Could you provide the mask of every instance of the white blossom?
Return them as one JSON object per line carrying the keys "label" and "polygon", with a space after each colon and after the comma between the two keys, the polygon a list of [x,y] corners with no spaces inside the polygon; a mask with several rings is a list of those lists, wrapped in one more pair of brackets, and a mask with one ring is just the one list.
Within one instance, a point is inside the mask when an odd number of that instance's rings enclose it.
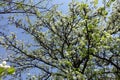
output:
{"label": "white blossom", "polygon": [[2,64],[5,65],[6,65],[6,61],[3,61]]}
{"label": "white blossom", "polygon": [[11,66],[7,65],[3,67],[6,69],[11,68],[9,67]]}
{"label": "white blossom", "polygon": [[0,63],[0,67],[3,67],[2,63],[1,65]]}
{"label": "white blossom", "polygon": [[7,69],[11,67],[8,65],[7,65],[6,61],[3,61],[1,65],[0,63],[0,67]]}

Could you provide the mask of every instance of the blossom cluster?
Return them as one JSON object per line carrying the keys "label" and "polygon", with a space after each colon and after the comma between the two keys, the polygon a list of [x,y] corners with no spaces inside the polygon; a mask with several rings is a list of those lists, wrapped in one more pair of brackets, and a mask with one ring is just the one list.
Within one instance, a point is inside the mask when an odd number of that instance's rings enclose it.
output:
{"label": "blossom cluster", "polygon": [[0,65],[1,68],[5,68],[6,69],[10,68],[10,66],[6,64],[6,61],[3,61]]}

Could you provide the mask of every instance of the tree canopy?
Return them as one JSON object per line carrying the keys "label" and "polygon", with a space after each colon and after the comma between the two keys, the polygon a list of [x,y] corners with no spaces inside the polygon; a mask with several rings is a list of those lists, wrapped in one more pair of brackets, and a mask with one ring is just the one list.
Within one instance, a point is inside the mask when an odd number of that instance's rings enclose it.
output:
{"label": "tree canopy", "polygon": [[[48,1],[44,0],[39,1],[25,0],[18,1],[16,0],[5,0],[0,2],[0,12],[1,16],[7,14],[8,18],[9,27],[8,29],[13,28],[13,27],[19,31],[22,30],[22,36],[26,38],[23,40],[18,40],[22,38],[17,38],[16,33],[12,32],[11,35],[4,31],[0,31],[0,45],[6,49],[9,52],[7,61],[16,69],[15,73],[12,78],[22,78],[20,73],[27,74],[31,70],[36,70],[37,74],[34,75],[37,80],[61,80],[65,79],[70,80],[98,80],[105,79],[107,80],[111,78],[116,79],[116,80],[120,78],[120,8],[119,4],[120,4],[118,0],[100,0],[104,2],[100,2],[99,0],[87,1],[73,1],[68,5],[69,9],[66,14],[58,9],[59,5],[54,5],[51,7],[47,5]],[[30,37],[30,41],[26,42],[28,37]],[[25,35],[30,35],[26,37]]]}

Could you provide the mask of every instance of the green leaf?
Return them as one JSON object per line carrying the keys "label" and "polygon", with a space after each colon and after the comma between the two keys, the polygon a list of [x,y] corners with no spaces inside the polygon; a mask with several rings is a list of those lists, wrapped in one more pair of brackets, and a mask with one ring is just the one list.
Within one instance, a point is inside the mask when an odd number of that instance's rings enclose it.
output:
{"label": "green leaf", "polygon": [[8,74],[13,74],[15,71],[16,70],[12,67],[7,70]]}
{"label": "green leaf", "polygon": [[16,5],[18,9],[22,9],[23,7],[23,3],[22,2],[18,2],[20,3],[16,3],[18,4]]}
{"label": "green leaf", "polygon": [[37,17],[40,17],[41,14],[39,10],[35,8],[35,10]]}
{"label": "green leaf", "polygon": [[0,67],[0,75],[6,70],[2,67]]}
{"label": "green leaf", "polygon": [[111,37],[111,34],[107,32],[104,32],[104,33],[107,38]]}
{"label": "green leaf", "polygon": [[64,63],[66,66],[72,66],[72,63],[69,61],[65,60]]}
{"label": "green leaf", "polygon": [[107,7],[110,7],[111,5],[115,0],[109,0],[107,3]]}
{"label": "green leaf", "polygon": [[4,7],[8,5],[6,4],[0,3],[0,7]]}
{"label": "green leaf", "polygon": [[94,54],[98,51],[94,48],[90,48],[89,52],[90,50],[90,53],[92,53]]}
{"label": "green leaf", "polygon": [[111,0],[113,2],[116,0]]}
{"label": "green leaf", "polygon": [[102,13],[102,14],[104,17],[109,13],[105,10],[103,10]]}
{"label": "green leaf", "polygon": [[94,0],[94,5],[95,7],[98,3],[98,0]]}
{"label": "green leaf", "polygon": [[90,25],[89,23],[88,28],[90,30],[94,29],[95,25],[94,27],[91,23]]}

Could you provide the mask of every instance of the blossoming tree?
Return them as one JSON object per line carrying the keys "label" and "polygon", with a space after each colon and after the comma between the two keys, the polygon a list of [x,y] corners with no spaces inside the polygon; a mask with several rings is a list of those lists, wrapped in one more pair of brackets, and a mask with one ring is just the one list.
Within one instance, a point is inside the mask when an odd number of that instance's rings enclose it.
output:
{"label": "blossoming tree", "polygon": [[[36,69],[38,74],[35,75],[38,80],[50,80],[48,79],[57,80],[61,80],[65,79],[70,80],[94,80],[114,78],[117,79],[120,77],[120,21],[120,8],[118,0],[95,0],[91,1],[87,0],[82,0],[81,2],[77,2],[73,0],[69,5],[69,9],[67,13],[65,14],[58,10],[58,5],[54,5],[53,7],[49,9],[44,9],[46,10],[44,13],[43,8],[38,7],[39,1],[38,4],[33,5],[34,2],[29,5],[24,3],[28,0],[22,0],[18,1],[12,0],[8,1],[6,0],[6,5],[1,7],[0,9],[5,8],[0,13],[1,14],[13,14],[17,13],[17,16],[11,16],[9,17],[9,21],[10,25],[15,26],[17,30],[22,30],[24,34],[28,35],[30,40],[27,44],[25,41],[26,41],[28,37],[23,41],[19,40],[18,39],[15,33],[8,35],[1,31],[0,35],[2,38],[0,41],[0,45],[1,45],[7,49],[8,51],[12,51],[10,55],[9,57],[8,55],[8,61],[16,68],[16,72],[15,74],[18,78],[22,72],[29,71],[33,69]],[[24,17],[17,17],[18,15],[22,15]],[[4,1],[0,1],[0,2],[5,3]],[[5,6],[9,4],[11,6]],[[101,3],[101,6],[98,4]],[[103,1],[102,5],[102,2],[99,1]],[[84,2],[87,1],[89,2]]]}

